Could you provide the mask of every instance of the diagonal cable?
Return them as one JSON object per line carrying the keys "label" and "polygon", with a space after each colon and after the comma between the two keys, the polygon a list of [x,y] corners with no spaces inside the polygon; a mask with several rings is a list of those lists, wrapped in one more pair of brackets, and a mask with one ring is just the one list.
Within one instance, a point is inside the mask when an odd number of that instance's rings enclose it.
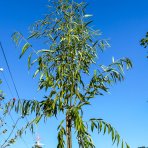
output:
{"label": "diagonal cable", "polygon": [[[12,134],[15,128],[18,130],[19,130],[19,127],[18,129],[17,124],[19,120],[18,119],[20,119],[19,117],[17,120],[17,121],[16,123],[11,114],[11,109],[8,113],[8,114],[10,117],[14,125],[13,129],[12,130],[7,139],[6,141],[5,139],[5,143],[6,143]],[[6,83],[7,87],[8,87],[10,92],[11,92],[11,96],[13,99],[13,94],[8,82],[7,81],[7,80],[3,72],[2,73],[2,74]],[[21,137],[20,137],[23,142],[26,146],[28,148],[29,148],[29,147],[26,141]],[[5,102],[3,98],[4,105],[5,104],[7,103]],[[4,121],[4,118],[3,119]],[[8,125],[7,124],[7,126],[8,126]],[[4,144],[3,143],[3,145],[4,145]]]}
{"label": "diagonal cable", "polygon": [[[13,84],[18,98],[20,101],[21,104],[21,101],[17,88],[14,80],[11,72],[10,67],[7,60],[6,55],[4,51],[4,49],[1,43],[0,41],[0,47],[2,51],[6,64],[11,78]],[[10,91],[11,95],[13,95],[13,94],[7,81],[5,75],[4,77],[4,73],[3,75],[5,80],[8,87]],[[11,114],[9,114],[11,118],[11,119],[13,122],[14,124],[15,122],[13,118],[12,118]],[[22,139],[22,136],[21,138],[27,147],[28,147],[27,143],[23,140],[25,139]],[[26,116],[25,117],[25,118],[28,124],[28,120]],[[17,128],[17,127],[16,126],[16,128]]]}

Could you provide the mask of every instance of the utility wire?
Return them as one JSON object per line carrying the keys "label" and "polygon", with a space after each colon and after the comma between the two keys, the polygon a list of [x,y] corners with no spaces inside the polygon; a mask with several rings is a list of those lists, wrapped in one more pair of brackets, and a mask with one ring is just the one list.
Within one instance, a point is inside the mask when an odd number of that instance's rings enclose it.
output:
{"label": "utility wire", "polygon": [[[2,72],[4,71],[1,72],[4,79],[9,90],[12,98],[14,97],[14,96],[8,82],[7,81],[7,80],[4,73]],[[10,113],[11,111],[11,109],[9,113],[11,120],[12,118],[13,124],[15,122],[13,118]],[[5,102],[3,98],[4,105],[5,104],[7,103]]]}
{"label": "utility wire", "polygon": [[12,98],[14,97],[13,93],[9,85],[3,72],[4,71],[1,72],[4,79],[9,90]]}
{"label": "utility wire", "polygon": [[1,148],[3,148],[4,147],[5,148],[5,145],[8,141],[13,133],[16,127],[18,122],[20,119],[19,117],[14,125],[12,130],[7,138],[1,146]]}
{"label": "utility wire", "polygon": [[0,46],[5,60],[9,73],[13,84],[17,95],[18,99],[20,99],[18,91],[16,87],[16,84],[15,83],[10,69],[6,56],[1,42],[0,41]]}
{"label": "utility wire", "polygon": [[[29,44],[30,44],[26,38],[24,38],[24,37],[20,32],[16,32],[21,36],[21,39],[20,44],[22,40]],[[37,58],[39,58],[39,56],[37,50],[32,47],[34,46],[32,46],[30,47],[35,54],[36,54]],[[36,131],[38,131],[37,125],[36,127]],[[34,135],[34,139],[36,139],[36,136],[35,137]],[[37,135],[38,132],[36,132],[36,134]],[[33,133],[34,134],[35,136],[35,133]],[[43,55],[42,56],[43,58]]]}
{"label": "utility wire", "polygon": [[[20,116],[17,120],[17,122],[15,122],[11,114],[11,109],[8,113],[14,125],[14,126],[8,138],[7,139],[6,141],[5,139],[5,144],[7,140],[8,142],[8,140],[12,134],[15,128],[18,130],[20,129],[17,127],[18,120],[20,119]],[[13,98],[13,94],[8,82],[7,81],[7,80],[3,72],[2,73],[2,74],[6,83],[7,87],[8,87],[11,94],[12,99]],[[27,143],[22,137],[20,137],[23,142],[26,146],[28,148],[29,148],[28,144]],[[7,103],[5,102],[3,98],[4,105],[5,104]],[[4,122],[4,117],[3,120]],[[6,125],[8,126],[7,123]],[[4,144],[1,146],[2,147]],[[10,128],[9,126],[8,128]]]}
{"label": "utility wire", "polygon": [[[0,42],[0,48],[1,48],[12,82],[13,83],[18,99],[20,100],[20,103],[21,103],[21,100],[14,80],[11,72],[10,67],[8,63],[7,59],[5,54],[4,49],[1,42]],[[5,76],[4,76],[5,78],[4,78],[6,82],[6,84],[8,84],[8,87],[11,93],[11,95],[13,95],[12,91],[11,91],[10,87],[7,81]],[[25,141],[22,137],[21,138],[24,143],[29,148],[29,147]],[[9,114],[14,124],[15,122],[10,113]],[[26,116],[25,116],[25,119],[26,119],[27,123],[29,122]],[[18,129],[17,126],[16,127]],[[4,74],[3,74],[4,75]]]}

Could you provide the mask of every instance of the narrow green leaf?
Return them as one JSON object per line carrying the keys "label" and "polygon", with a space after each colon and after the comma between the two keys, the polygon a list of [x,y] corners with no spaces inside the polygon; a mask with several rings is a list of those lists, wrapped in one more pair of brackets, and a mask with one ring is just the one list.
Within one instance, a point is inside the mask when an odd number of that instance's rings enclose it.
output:
{"label": "narrow green leaf", "polygon": [[124,143],[122,139],[122,146],[121,144],[122,148],[124,148]]}
{"label": "narrow green leaf", "polygon": [[85,27],[92,23],[94,21],[90,21],[86,23],[85,26]]}
{"label": "narrow green leaf", "polygon": [[30,69],[31,65],[31,60],[32,54],[30,54],[28,58],[28,69]]}
{"label": "narrow green leaf", "polygon": [[21,52],[20,59],[22,57],[29,47],[31,47],[31,44],[27,43],[23,46],[22,50],[22,54]]}

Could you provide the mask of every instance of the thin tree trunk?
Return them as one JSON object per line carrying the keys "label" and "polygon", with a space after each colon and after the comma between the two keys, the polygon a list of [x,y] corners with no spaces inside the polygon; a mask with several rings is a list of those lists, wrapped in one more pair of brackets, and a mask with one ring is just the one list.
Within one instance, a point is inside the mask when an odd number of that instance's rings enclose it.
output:
{"label": "thin tree trunk", "polygon": [[72,120],[70,115],[66,114],[66,130],[67,144],[67,148],[72,148],[72,135],[71,130],[72,124]]}

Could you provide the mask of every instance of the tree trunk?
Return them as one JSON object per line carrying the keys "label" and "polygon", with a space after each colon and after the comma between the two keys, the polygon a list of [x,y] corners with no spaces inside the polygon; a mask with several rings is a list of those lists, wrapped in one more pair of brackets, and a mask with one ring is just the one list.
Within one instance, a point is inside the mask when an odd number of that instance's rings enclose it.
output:
{"label": "tree trunk", "polygon": [[70,115],[66,114],[66,130],[67,144],[67,148],[72,148],[72,135],[71,130],[72,124],[72,120]]}

